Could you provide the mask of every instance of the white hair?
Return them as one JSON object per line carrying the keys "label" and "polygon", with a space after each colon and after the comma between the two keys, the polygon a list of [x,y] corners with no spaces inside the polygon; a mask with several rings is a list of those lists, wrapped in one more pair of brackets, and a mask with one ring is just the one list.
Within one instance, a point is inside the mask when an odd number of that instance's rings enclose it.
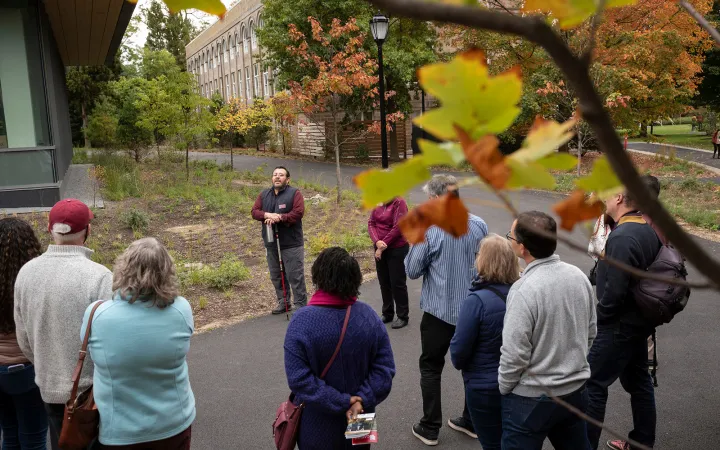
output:
{"label": "white hair", "polygon": [[457,178],[452,175],[439,174],[433,176],[431,180],[423,187],[423,191],[427,194],[431,196],[441,196],[448,192],[448,187],[454,185],[458,184]]}
{"label": "white hair", "polygon": [[[56,244],[61,245],[67,245],[75,242],[82,241],[85,237],[86,230],[79,231],[81,232],[70,234],[62,234],[53,230],[52,234],[53,238]],[[55,225],[52,229],[55,230]]]}

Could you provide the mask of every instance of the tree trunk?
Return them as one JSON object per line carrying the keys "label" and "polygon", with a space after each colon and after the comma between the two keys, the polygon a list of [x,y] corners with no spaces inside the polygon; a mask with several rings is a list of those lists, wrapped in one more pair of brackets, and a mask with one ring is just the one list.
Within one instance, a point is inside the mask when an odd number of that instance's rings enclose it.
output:
{"label": "tree trunk", "polygon": [[654,135],[654,121],[651,121],[650,126],[650,134],[653,135]]}
{"label": "tree trunk", "polygon": [[647,130],[646,120],[642,120],[640,126],[640,137],[648,137]]}
{"label": "tree trunk", "polygon": [[395,162],[400,160],[399,159],[398,139],[397,132],[397,127],[394,123],[391,130],[389,137],[389,154],[390,160]]}
{"label": "tree trunk", "polygon": [[578,151],[577,160],[578,160],[577,167],[577,176],[579,177],[581,176],[581,172],[582,150],[582,132],[580,128],[578,128],[577,133],[578,144],[577,147]]}
{"label": "tree trunk", "polygon": [[187,144],[186,147],[186,170],[186,181],[189,180],[189,144]]}
{"label": "tree trunk", "polygon": [[84,143],[84,147],[90,149],[91,145],[90,141],[87,135],[88,133],[88,119],[86,111],[85,102],[81,102],[81,111],[83,127]]}
{"label": "tree trunk", "polygon": [[286,145],[284,128],[281,127],[280,131],[282,143],[283,151],[283,155],[286,155]]}
{"label": "tree trunk", "polygon": [[338,205],[341,203],[341,179],[340,156],[340,146],[338,132],[338,125],[335,113],[333,115],[333,129],[334,139],[333,144],[335,152],[336,166],[337,193],[337,197],[336,201]]}
{"label": "tree trunk", "polygon": [[233,144],[233,140],[231,136],[230,143],[230,159],[231,171],[234,170],[234,163]]}

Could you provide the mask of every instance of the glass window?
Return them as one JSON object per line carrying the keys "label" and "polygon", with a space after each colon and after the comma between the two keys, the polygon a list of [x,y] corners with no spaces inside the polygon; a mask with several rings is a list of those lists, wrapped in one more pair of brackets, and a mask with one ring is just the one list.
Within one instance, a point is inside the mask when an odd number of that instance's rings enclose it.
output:
{"label": "glass window", "polygon": [[264,97],[268,97],[270,96],[269,81],[268,69],[266,66],[264,69],[263,76]]}
{"label": "glass window", "polygon": [[230,86],[229,79],[228,75],[225,75],[225,89],[224,96],[226,99],[229,98],[230,94]]}
{"label": "glass window", "polygon": [[259,68],[257,63],[253,67],[253,85],[255,96],[259,96],[260,91],[259,88]]}
{"label": "glass window", "polygon": [[0,7],[0,148],[19,148],[51,145],[45,96],[44,82],[42,76],[43,70],[40,58],[40,51],[35,20],[28,8]]}
{"label": "glass window", "polygon": [[231,73],[232,87],[232,97],[236,97],[237,95],[236,84],[236,80],[235,73]]}
{"label": "glass window", "polygon": [[0,153],[0,186],[9,186],[50,183],[54,183],[53,156],[51,150],[32,150],[30,151],[12,151]]}
{"label": "glass window", "polygon": [[250,25],[251,33],[251,46],[253,50],[257,48],[257,39],[256,30],[254,25],[251,21]]}
{"label": "glass window", "polygon": [[246,88],[246,98],[248,99],[252,98],[251,85],[251,76],[249,66],[245,67]]}
{"label": "glass window", "polygon": [[248,51],[250,39],[248,32],[246,28],[243,28],[243,34],[244,38],[243,43],[243,50],[246,54]]}

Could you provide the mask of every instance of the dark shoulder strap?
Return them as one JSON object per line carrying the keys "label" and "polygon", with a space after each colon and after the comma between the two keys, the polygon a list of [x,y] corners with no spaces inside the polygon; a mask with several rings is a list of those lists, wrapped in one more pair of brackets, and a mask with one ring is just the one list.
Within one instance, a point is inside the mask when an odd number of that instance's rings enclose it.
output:
{"label": "dark shoulder strap", "polygon": [[346,310],[344,322],[340,337],[334,352],[332,356],[321,374],[320,379],[323,379],[329,370],[337,356],[339,352],[346,333],[351,311],[351,305],[349,305]]}
{"label": "dark shoulder strap", "polygon": [[73,384],[71,392],[71,399],[70,397],[71,404],[74,404],[76,398],[79,385],[80,377],[84,365],[84,361],[87,353],[87,348],[91,331],[93,318],[97,308],[105,301],[100,301],[95,304],[90,313],[84,337],[77,364],[72,376],[72,380]]}
{"label": "dark shoulder strap", "polygon": [[498,290],[490,286],[485,286],[485,290],[486,289],[492,292],[498,297],[505,303],[507,299],[507,294],[504,294],[502,293]]}

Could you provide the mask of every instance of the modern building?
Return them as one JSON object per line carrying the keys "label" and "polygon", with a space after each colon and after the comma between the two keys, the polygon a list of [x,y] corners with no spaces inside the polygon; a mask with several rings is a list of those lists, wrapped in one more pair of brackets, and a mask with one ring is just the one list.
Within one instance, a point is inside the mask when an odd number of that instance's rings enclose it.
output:
{"label": "modern building", "polygon": [[65,74],[65,66],[101,65],[113,60],[136,4],[121,0],[0,0],[0,208],[33,207],[51,206],[60,199],[65,187],[63,181],[73,155]]}
{"label": "modern building", "polygon": [[231,8],[222,20],[217,21],[201,33],[186,46],[187,70],[196,76],[200,94],[209,99],[217,91],[226,102],[231,98],[239,98],[247,103],[256,97],[265,98],[272,96],[273,92],[270,68],[263,64],[261,48],[259,48],[256,30],[262,27],[262,4],[260,0],[243,0]]}

